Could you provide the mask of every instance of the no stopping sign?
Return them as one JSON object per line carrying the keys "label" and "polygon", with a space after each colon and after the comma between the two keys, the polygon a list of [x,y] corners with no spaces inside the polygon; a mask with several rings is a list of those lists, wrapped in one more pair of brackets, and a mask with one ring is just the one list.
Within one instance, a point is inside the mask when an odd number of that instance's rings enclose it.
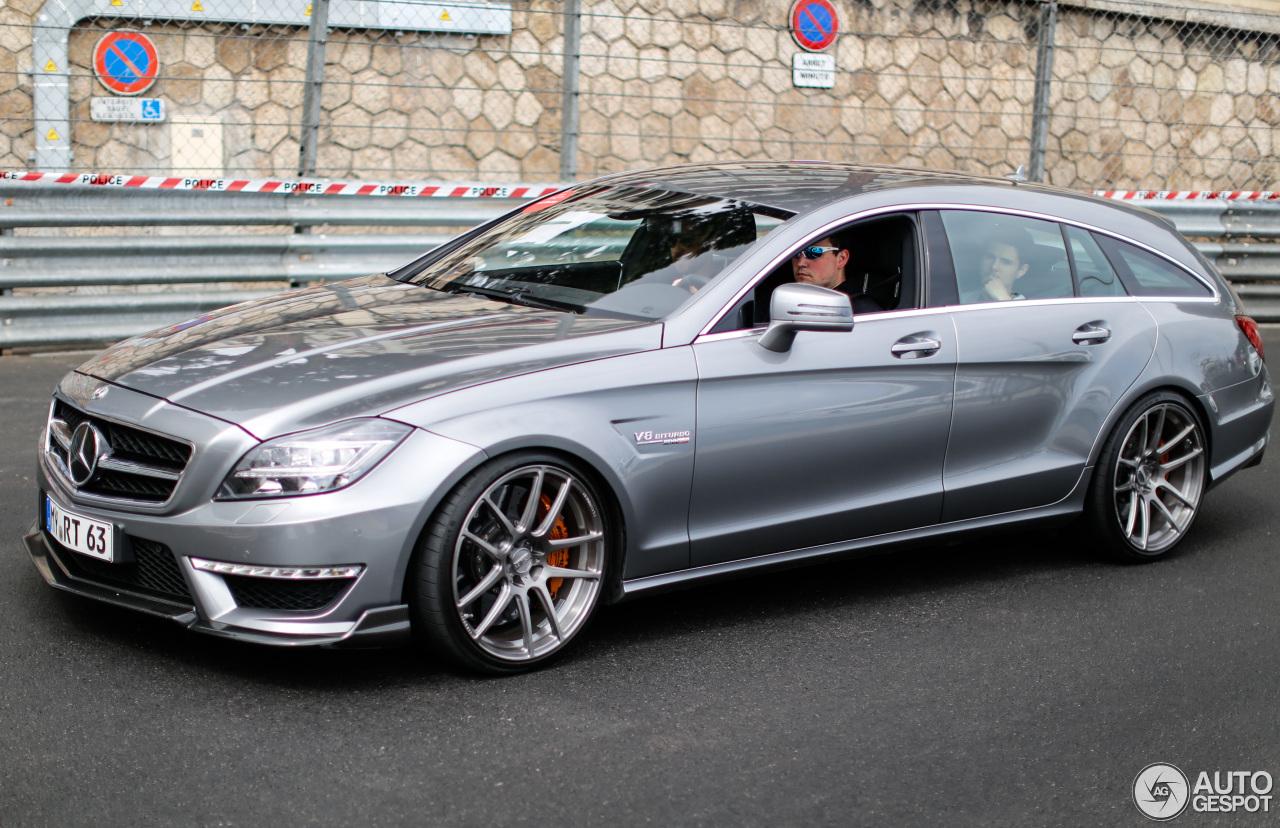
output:
{"label": "no stopping sign", "polygon": [[100,38],[94,49],[92,58],[95,74],[102,85],[114,94],[127,96],[138,95],[152,86],[159,73],[160,61],[154,44],[147,35],[128,29],[109,32]]}
{"label": "no stopping sign", "polygon": [[839,28],[838,14],[830,0],[796,0],[792,7],[789,18],[791,31],[797,44],[806,50],[816,52],[825,50],[835,42]]}

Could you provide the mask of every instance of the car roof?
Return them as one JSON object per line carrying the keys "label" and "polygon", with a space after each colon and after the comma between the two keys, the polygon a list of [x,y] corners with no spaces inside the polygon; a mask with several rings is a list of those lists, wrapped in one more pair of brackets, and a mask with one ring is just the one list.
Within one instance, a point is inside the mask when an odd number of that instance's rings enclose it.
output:
{"label": "car roof", "polygon": [[946,185],[969,185],[989,187],[1014,187],[1014,182],[1001,178],[967,173],[912,169],[879,165],[815,161],[745,162],[685,165],[639,170],[604,177],[593,183],[654,187],[739,200],[801,213],[862,193],[890,189]]}
{"label": "car roof", "polygon": [[922,190],[933,187],[971,186],[988,190],[1003,189],[1016,199],[1014,192],[1056,196],[1108,207],[1169,229],[1175,228],[1173,222],[1165,216],[1139,206],[1096,197],[1090,193],[1022,180],[963,172],[918,169],[872,164],[817,161],[744,161],[723,163],[679,165],[638,170],[604,176],[589,183],[660,188],[743,201],[800,214],[861,194],[894,190]]}

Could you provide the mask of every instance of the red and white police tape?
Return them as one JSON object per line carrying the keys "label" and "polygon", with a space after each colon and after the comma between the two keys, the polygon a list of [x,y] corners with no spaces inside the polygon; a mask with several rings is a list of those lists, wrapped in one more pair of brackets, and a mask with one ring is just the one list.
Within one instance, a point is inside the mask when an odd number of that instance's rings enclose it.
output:
{"label": "red and white police tape", "polygon": [[1280,192],[1270,191],[1180,191],[1114,190],[1094,190],[1093,194],[1104,198],[1126,200],[1236,200],[1263,201],[1280,200]]}
{"label": "red and white police tape", "polygon": [[63,184],[74,184],[113,187],[170,190],[280,193],[309,193],[319,195],[349,195],[403,197],[494,198],[528,199],[542,197],[562,189],[564,185],[533,185],[513,184],[503,185],[447,183],[374,183],[349,181],[211,178],[115,175],[84,173],[52,173],[0,172],[0,180]]}
{"label": "red and white police tape", "polygon": [[[6,171],[0,173],[0,180],[64,184],[75,184],[130,188],[205,191],[284,193],[308,193],[320,195],[356,195],[367,196],[534,199],[562,190],[565,185],[426,183],[373,183],[354,181],[213,178],[115,175],[87,173],[41,173]],[[1093,194],[1104,198],[1124,200],[1221,200],[1280,201],[1280,191],[1161,191],[1139,190],[1093,190]]]}

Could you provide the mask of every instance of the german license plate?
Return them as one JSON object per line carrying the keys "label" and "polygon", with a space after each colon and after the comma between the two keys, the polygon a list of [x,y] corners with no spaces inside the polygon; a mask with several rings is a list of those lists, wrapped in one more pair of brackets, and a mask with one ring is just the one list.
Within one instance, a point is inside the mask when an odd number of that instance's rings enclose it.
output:
{"label": "german license plate", "polygon": [[60,544],[79,553],[108,562],[114,562],[114,528],[112,524],[96,521],[62,508],[46,495],[46,528]]}

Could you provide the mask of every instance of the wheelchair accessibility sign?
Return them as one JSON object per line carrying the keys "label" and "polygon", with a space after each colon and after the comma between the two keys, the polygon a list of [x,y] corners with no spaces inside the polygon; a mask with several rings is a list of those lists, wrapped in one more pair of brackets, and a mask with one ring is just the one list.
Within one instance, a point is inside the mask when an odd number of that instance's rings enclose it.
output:
{"label": "wheelchair accessibility sign", "polygon": [[92,121],[105,122],[157,123],[165,121],[165,101],[157,98],[130,98],[102,97],[94,96],[90,102],[90,112]]}
{"label": "wheelchair accessibility sign", "polygon": [[143,93],[153,85],[159,74],[160,62],[154,43],[145,34],[133,30],[124,29],[109,32],[100,38],[94,49],[92,59],[94,71],[100,83],[113,94],[124,96],[134,96]]}

